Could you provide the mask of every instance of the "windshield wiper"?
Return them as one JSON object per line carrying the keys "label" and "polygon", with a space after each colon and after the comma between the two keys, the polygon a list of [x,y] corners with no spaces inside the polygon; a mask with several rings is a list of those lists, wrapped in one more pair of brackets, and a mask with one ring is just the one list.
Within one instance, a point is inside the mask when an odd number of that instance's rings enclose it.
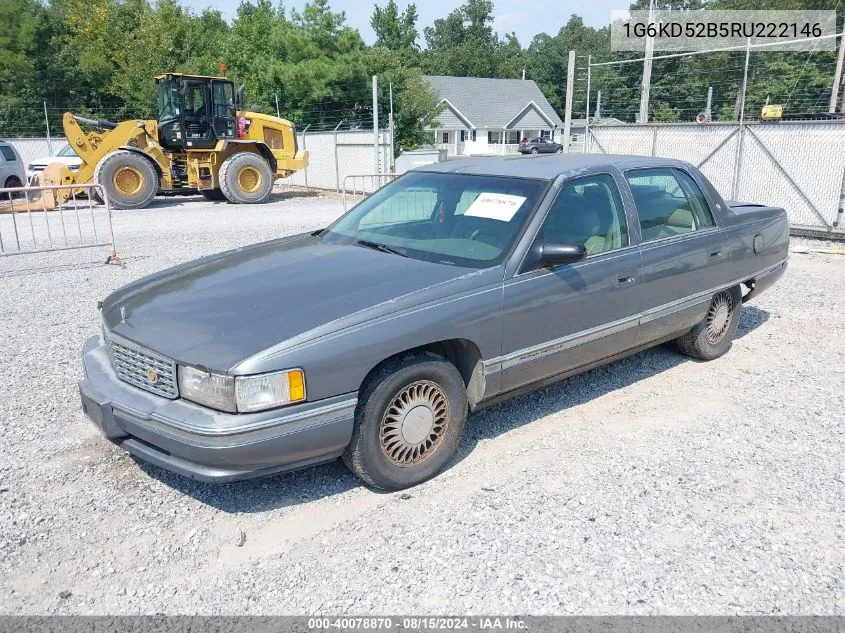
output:
{"label": "windshield wiper", "polygon": [[385,244],[373,242],[367,240],[357,239],[356,244],[387,253],[398,255],[404,257],[409,257],[406,253],[400,250]]}

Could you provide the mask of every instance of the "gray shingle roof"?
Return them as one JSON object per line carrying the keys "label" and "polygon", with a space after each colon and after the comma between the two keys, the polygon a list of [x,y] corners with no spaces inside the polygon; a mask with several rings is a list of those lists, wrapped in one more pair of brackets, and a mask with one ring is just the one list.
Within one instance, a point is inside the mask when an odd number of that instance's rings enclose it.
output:
{"label": "gray shingle roof", "polygon": [[[558,127],[562,127],[563,123],[533,80],[440,76],[424,76],[441,99],[445,99],[477,128],[504,128],[532,102]],[[454,117],[448,115],[451,121]]]}

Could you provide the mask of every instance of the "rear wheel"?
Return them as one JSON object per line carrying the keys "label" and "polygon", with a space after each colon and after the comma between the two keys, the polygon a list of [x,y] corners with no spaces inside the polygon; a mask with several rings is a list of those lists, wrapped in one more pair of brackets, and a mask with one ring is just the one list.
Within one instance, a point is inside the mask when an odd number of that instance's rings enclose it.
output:
{"label": "rear wheel", "polygon": [[155,169],[148,159],[134,152],[123,150],[119,150],[110,153],[101,159],[95,170],[94,179],[97,184],[104,188],[112,207],[125,209],[140,208],[147,206],[157,193],[159,184],[159,179]]}
{"label": "rear wheel", "polygon": [[535,155],[539,154],[539,149],[535,147],[536,148],[532,148],[530,153],[533,155]]}
{"label": "rear wheel", "polygon": [[216,188],[212,189],[201,190],[201,194],[209,201],[225,201],[226,197],[221,189]]}
{"label": "rear wheel", "polygon": [[219,182],[221,191],[229,202],[241,204],[262,202],[267,199],[271,191],[273,182],[273,174],[269,164],[262,156],[249,152],[242,152],[233,155],[226,159],[221,166],[219,174]]}
{"label": "rear wheel", "polygon": [[703,321],[684,335],[674,341],[682,353],[693,358],[701,360],[713,360],[725,354],[730,348],[739,323],[742,304],[742,296],[739,287],[735,287],[728,290],[722,291],[713,296]]}
{"label": "rear wheel", "polygon": [[438,474],[452,457],[461,437],[467,414],[466,388],[462,378],[454,365],[438,355],[425,353],[413,355],[388,363],[369,379],[363,389],[356,412],[352,439],[343,456],[344,461],[351,471],[369,485],[379,489],[396,490],[416,485]]}

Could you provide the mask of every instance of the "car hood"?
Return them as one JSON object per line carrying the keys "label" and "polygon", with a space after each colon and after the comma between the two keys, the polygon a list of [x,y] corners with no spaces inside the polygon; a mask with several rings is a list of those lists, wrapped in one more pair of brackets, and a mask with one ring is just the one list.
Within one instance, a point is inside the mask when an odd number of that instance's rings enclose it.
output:
{"label": "car hood", "polygon": [[78,157],[71,157],[57,156],[55,157],[46,157],[35,159],[29,162],[29,165],[33,167],[45,168],[52,163],[61,163],[70,166],[78,166],[82,164],[82,159]]}
{"label": "car hood", "polygon": [[319,327],[322,334],[328,324],[341,319],[348,325],[350,314],[364,320],[385,312],[385,304],[422,290],[477,271],[407,258],[358,246],[324,242],[309,234],[250,246],[193,261],[144,278],[114,292],[103,302],[102,311],[106,327],[120,336],[183,363],[226,372],[253,354]]}

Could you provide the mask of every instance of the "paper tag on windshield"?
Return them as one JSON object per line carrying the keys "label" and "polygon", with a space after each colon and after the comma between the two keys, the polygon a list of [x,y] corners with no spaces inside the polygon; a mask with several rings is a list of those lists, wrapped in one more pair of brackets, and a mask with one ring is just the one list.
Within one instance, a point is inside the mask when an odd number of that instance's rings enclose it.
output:
{"label": "paper tag on windshield", "polygon": [[506,222],[510,221],[522,205],[526,199],[522,196],[494,193],[481,193],[470,206],[463,215],[467,216],[480,217],[493,219]]}

